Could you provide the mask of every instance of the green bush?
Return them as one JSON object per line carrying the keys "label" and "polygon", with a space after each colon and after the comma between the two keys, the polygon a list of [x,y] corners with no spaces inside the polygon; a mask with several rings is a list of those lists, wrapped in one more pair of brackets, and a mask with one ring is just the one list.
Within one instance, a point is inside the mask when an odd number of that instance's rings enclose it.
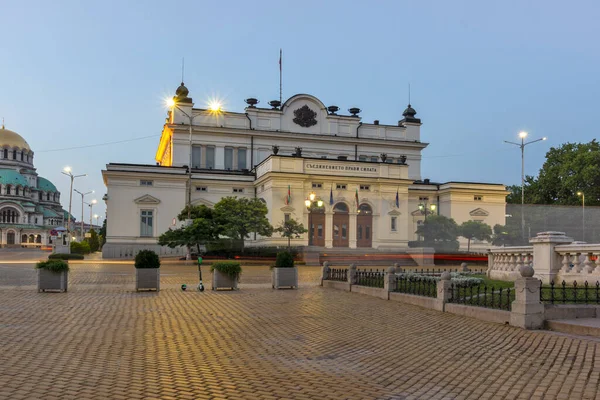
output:
{"label": "green bush", "polygon": [[54,272],[58,273],[63,272],[68,272],[69,268],[68,263],[62,260],[49,260],[47,261],[41,261],[37,263],[35,268],[38,269],[43,269]]}
{"label": "green bush", "polygon": [[215,270],[227,275],[232,279],[238,279],[242,271],[240,263],[235,261],[220,261],[218,262],[214,262],[211,266],[211,273]]}
{"label": "green bush", "polygon": [[61,254],[53,253],[48,256],[49,261],[50,260],[71,260],[69,259],[78,260],[83,260],[85,257],[81,254]]}
{"label": "green bush", "polygon": [[293,268],[294,266],[294,258],[293,256],[290,252],[285,251],[277,253],[275,268]]}
{"label": "green bush", "polygon": [[135,268],[160,268],[160,261],[158,255],[154,251],[150,250],[141,250],[136,254],[135,259]]}
{"label": "green bush", "polygon": [[91,251],[89,244],[85,241],[81,242],[71,242],[70,246],[71,252],[71,253],[78,254],[89,254]]}

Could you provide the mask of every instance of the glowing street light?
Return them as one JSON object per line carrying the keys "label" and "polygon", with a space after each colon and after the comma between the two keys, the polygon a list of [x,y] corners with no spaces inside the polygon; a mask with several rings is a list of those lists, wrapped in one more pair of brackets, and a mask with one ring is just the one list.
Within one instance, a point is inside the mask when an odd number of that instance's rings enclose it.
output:
{"label": "glowing street light", "polygon": [[66,165],[61,173],[70,177],[70,187],[69,206],[68,213],[67,232],[70,232],[71,215],[72,203],[73,183],[75,178],[87,176],[87,174],[74,175],[73,176],[71,167],[67,166]]}
{"label": "glowing street light", "polygon": [[89,194],[93,194],[94,192],[93,190],[88,192],[84,193],[81,192],[76,189],[74,189],[74,191],[80,194],[82,199],[81,224],[81,238],[83,241],[84,235],[84,197]]}
{"label": "glowing street light", "polygon": [[582,192],[577,192],[577,195],[581,197],[582,197],[582,226],[583,232],[582,237],[582,241],[585,241],[585,194]]}
{"label": "glowing street light", "polygon": [[93,206],[98,202],[96,201],[98,200],[94,199],[89,203],[90,211],[90,228],[91,230],[92,222],[92,214]]}

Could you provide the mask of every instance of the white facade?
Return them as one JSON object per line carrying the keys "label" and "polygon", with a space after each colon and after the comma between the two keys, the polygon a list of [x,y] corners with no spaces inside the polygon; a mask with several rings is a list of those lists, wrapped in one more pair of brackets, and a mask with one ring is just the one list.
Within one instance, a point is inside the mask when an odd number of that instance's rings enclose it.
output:
{"label": "white facade", "polygon": [[[174,98],[178,105],[169,113],[156,154],[157,165],[109,164],[103,174],[107,190],[107,241],[104,251],[106,257],[128,257],[141,248],[152,248],[171,255],[175,250],[158,248],[155,241],[161,233],[178,224],[175,219],[186,203],[188,182],[187,165],[192,164],[191,203],[212,206],[224,196],[259,197],[267,203],[271,224],[277,225],[289,216],[313,229],[293,244],[332,248],[406,249],[409,241],[416,240],[415,228],[425,217],[419,210],[419,204],[436,204],[440,213],[456,220],[459,224],[469,219],[480,220],[491,225],[504,223],[505,189],[503,185],[452,182],[440,184],[421,179],[421,151],[428,145],[420,140],[420,122],[410,104],[397,125],[366,124],[357,116],[359,109],[350,109],[354,115],[338,115],[336,108],[326,106],[313,96],[302,94],[291,97],[281,107],[275,101],[272,109],[256,108],[252,98],[244,113],[218,112],[194,108],[186,88],[182,84]],[[282,245],[287,242],[275,234],[272,238],[250,239],[249,245]],[[311,192],[325,204],[311,213],[304,203]],[[287,203],[288,191],[292,200]]]}

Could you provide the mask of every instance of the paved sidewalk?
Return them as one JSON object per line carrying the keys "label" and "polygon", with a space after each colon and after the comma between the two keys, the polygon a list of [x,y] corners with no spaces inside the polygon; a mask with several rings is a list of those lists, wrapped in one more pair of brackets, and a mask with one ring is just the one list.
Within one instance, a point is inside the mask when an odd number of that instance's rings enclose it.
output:
{"label": "paved sidewalk", "polygon": [[[180,282],[195,283],[196,271],[192,266],[164,265],[160,293],[134,293],[132,265],[72,265],[71,286],[67,294],[36,293],[28,265],[0,265],[0,399],[373,399],[542,399],[594,399],[600,397],[600,342],[545,332],[532,332],[350,293],[317,287],[319,268],[304,267],[300,269],[301,289],[271,291],[266,267],[246,267],[240,292],[180,291]],[[22,285],[10,284],[13,275],[19,275]],[[205,268],[205,282],[211,276]]]}

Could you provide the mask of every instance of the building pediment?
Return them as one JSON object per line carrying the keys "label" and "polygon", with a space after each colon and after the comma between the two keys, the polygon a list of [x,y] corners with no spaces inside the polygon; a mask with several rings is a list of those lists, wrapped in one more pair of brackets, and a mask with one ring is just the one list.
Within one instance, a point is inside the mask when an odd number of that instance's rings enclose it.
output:
{"label": "building pediment", "polygon": [[489,216],[489,212],[481,208],[476,208],[469,213],[470,216],[477,217],[485,217]]}
{"label": "building pediment", "polygon": [[291,205],[287,205],[285,206],[280,208],[281,211],[285,213],[291,212],[295,211],[295,208],[290,206]]}
{"label": "building pediment", "polygon": [[204,205],[210,208],[214,207],[214,203],[202,198],[200,199],[195,199],[197,200],[192,201],[192,205]]}
{"label": "building pediment", "polygon": [[423,212],[421,210],[418,209],[411,212],[412,217],[413,216],[424,216]]}
{"label": "building pediment", "polygon": [[148,194],[146,194],[134,200],[135,203],[140,204],[159,204],[161,201],[158,199]]}
{"label": "building pediment", "polygon": [[388,215],[393,216],[397,216],[401,215],[401,212],[399,210],[395,209],[394,209],[389,212],[388,211]]}

